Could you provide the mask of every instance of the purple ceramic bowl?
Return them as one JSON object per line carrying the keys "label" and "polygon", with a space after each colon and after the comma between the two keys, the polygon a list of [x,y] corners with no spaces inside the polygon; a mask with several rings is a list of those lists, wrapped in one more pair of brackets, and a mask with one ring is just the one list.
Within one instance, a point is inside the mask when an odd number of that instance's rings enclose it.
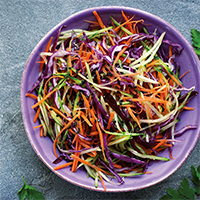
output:
{"label": "purple ceramic bowl", "polygon": [[[76,13],[60,23],[49,32],[44,37],[33,50],[26,64],[23,74],[21,84],[21,104],[24,123],[28,138],[34,150],[41,160],[56,174],[65,180],[76,185],[89,189],[97,191],[105,191],[100,183],[97,189],[95,188],[93,179],[87,177],[87,175],[85,171],[81,169],[74,173],[70,172],[70,167],[56,171],[52,169],[56,166],[51,162],[55,160],[52,148],[52,141],[47,137],[42,139],[39,135],[39,130],[32,128],[37,125],[32,122],[36,112],[30,108],[34,103],[32,99],[24,97],[26,93],[37,79],[38,75],[38,65],[36,65],[36,61],[38,61],[40,52],[44,50],[47,42],[51,36],[55,36],[57,31],[61,25],[67,25],[67,29],[71,29],[78,28],[85,29],[89,26],[83,20],[96,20],[92,13],[95,9],[99,13],[105,24],[110,20],[110,15],[117,19],[121,19],[121,10],[131,16],[135,14],[137,18],[141,18],[145,20],[146,24],[150,24],[149,28],[157,29],[159,33],[166,32],[166,36],[165,38],[177,43],[181,44],[184,48],[181,55],[177,59],[181,67],[180,75],[189,70],[190,70],[190,73],[182,79],[183,82],[186,87],[196,86],[196,91],[200,92],[199,84],[200,76],[200,64],[198,58],[190,45],[186,40],[176,29],[166,22],[158,17],[149,13],[136,9],[124,7],[115,7],[98,7],[89,9]],[[200,133],[200,128],[198,127],[197,129],[188,131],[180,137],[181,142],[176,143],[173,149],[173,156],[175,159],[168,162],[157,162],[150,166],[149,165],[148,171],[153,171],[153,173],[132,178],[125,178],[125,184],[118,186],[113,185],[105,182],[106,187],[108,192],[119,192],[136,190],[151,186],[164,180],[176,171],[184,162],[190,154],[197,143]],[[195,108],[194,111],[186,111],[181,116],[181,121],[176,128],[178,129],[186,125],[200,125],[200,111],[199,107],[200,97],[198,95],[188,104]],[[168,151],[163,151],[161,155],[169,158]]]}

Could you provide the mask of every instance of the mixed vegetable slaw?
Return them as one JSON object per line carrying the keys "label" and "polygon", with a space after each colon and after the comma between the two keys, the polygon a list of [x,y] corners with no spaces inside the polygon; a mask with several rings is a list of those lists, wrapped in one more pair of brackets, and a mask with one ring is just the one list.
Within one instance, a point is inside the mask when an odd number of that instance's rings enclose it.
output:
{"label": "mixed vegetable slaw", "polygon": [[[104,180],[112,184],[120,185],[124,183],[124,177],[129,177],[151,173],[147,171],[149,163],[155,160],[162,162],[172,160],[172,148],[178,137],[186,131],[198,127],[193,125],[188,125],[177,131],[175,130],[176,124],[180,121],[179,116],[183,110],[194,110],[186,105],[191,98],[197,94],[194,87],[186,88],[182,84],[181,80],[188,72],[180,76],[179,71],[180,67],[175,58],[180,55],[183,49],[181,45],[165,39],[165,33],[158,33],[156,29],[152,33],[147,30],[143,19],[138,19],[134,16],[130,17],[122,11],[122,18],[119,23],[111,16],[110,24],[105,25],[96,11],[93,11],[96,21],[88,21],[88,30],[79,29],[65,30],[64,26],[60,27],[55,38],[51,38],[47,44],[45,51],[41,53],[41,57],[38,80],[27,93],[27,97],[35,98],[36,102],[32,107],[36,112],[34,123],[39,119],[40,125],[33,128],[40,128],[40,137],[47,136],[51,137],[53,144],[55,171],[70,166],[72,172],[76,172],[80,167],[84,167],[88,175],[94,179],[95,186],[97,187],[99,179],[106,191]],[[157,155],[165,149],[169,149],[169,158]],[[62,160],[66,160],[66,164],[58,165]],[[60,152],[58,156],[56,149]]]}

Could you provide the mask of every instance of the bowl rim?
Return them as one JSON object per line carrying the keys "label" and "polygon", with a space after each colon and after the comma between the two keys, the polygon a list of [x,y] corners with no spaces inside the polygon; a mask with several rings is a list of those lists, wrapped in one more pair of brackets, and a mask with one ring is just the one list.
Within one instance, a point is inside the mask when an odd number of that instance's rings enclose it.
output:
{"label": "bowl rim", "polygon": [[[195,59],[199,61],[198,57],[195,52],[192,46],[191,45],[181,33],[173,26],[169,23],[163,19],[149,12],[136,8],[124,6],[101,6],[97,7],[93,7],[85,9],[82,10],[74,13],[63,20],[46,33],[40,40],[34,48],[28,58],[24,67],[21,80],[20,91],[20,97],[22,116],[26,134],[32,147],[36,154],[41,160],[52,172],[60,177],[65,180],[73,184],[93,191],[104,192],[106,191],[102,188],[92,188],[89,186],[84,185],[80,183],[78,183],[60,174],[59,171],[55,171],[42,156],[41,154],[35,146],[30,136],[28,125],[25,114],[23,104],[24,103],[23,96],[23,88],[25,72],[28,67],[31,58],[39,47],[47,37],[48,37],[63,24],[67,21],[68,21],[81,14],[87,12],[91,12],[95,10],[97,11],[103,9],[108,10],[112,9],[117,10],[121,9],[121,10],[134,12],[143,14],[151,17],[167,25],[168,26],[180,36],[187,44],[190,50],[195,55],[193,55]],[[198,129],[197,137],[195,139],[193,146],[190,150],[185,156],[182,160],[171,172],[166,175],[161,177],[159,180],[151,182],[152,183],[145,184],[141,187],[131,188],[127,188],[120,189],[120,186],[115,189],[108,189],[107,192],[125,192],[143,189],[152,186],[161,182],[170,176],[182,166],[182,165],[193,151],[199,139],[200,135],[200,129]],[[200,68],[200,61],[198,64]]]}

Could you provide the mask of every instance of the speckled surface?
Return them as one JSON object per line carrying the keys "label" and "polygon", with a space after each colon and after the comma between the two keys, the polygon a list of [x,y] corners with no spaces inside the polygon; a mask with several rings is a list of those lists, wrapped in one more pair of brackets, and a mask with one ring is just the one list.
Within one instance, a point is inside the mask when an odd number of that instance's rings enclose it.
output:
{"label": "speckled surface", "polygon": [[35,46],[46,33],[57,24],[69,16],[74,13],[90,7],[111,5],[126,6],[136,8],[150,12],[162,18],[171,24],[184,35],[187,40],[191,43],[190,31],[192,27],[200,30],[200,0],[179,0],[175,1],[153,0],[137,0],[133,1],[127,0],[122,1],[116,0],[87,1],[77,0],[72,1],[66,0],[49,1],[41,0],[28,1],[26,0],[17,1],[11,0],[0,0],[0,87],[1,91],[0,100],[0,193],[0,200],[18,199],[17,192],[23,184],[21,177],[24,176],[26,182],[35,187],[42,192],[47,200],[75,199],[159,199],[165,192],[168,187],[178,188],[180,181],[185,177],[191,179],[190,165],[198,166],[200,162],[199,154],[200,150],[200,141],[184,164],[171,176],[160,183],[149,188],[131,192],[121,193],[101,193],[87,190],[73,185],[63,180],[54,174],[42,163],[33,150],[27,138],[22,119],[20,101],[20,86],[22,73],[26,62],[31,52]]}

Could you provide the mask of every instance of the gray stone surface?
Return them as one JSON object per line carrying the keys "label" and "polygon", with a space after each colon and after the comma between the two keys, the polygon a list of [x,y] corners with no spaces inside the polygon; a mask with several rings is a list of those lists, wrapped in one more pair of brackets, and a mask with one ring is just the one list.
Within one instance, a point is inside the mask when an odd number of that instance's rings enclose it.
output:
{"label": "gray stone surface", "polygon": [[27,183],[37,188],[42,192],[47,200],[77,199],[159,199],[165,192],[168,187],[178,188],[180,181],[185,177],[191,179],[190,168],[191,164],[197,167],[200,163],[199,153],[200,147],[200,140],[194,150],[184,164],[171,176],[157,185],[142,190],[124,193],[101,193],[87,190],[71,184],[63,180],[51,172],[40,160],[34,152],[28,140],[24,129],[21,112],[20,99],[20,85],[22,73],[27,59],[35,46],[46,33],[58,23],[67,17],[76,12],[90,7],[111,5],[126,6],[137,8],[150,12],[162,18],[170,23],[182,33],[191,44],[190,31],[192,27],[200,30],[200,0],[133,0],[135,1],[127,0],[90,0],[86,1],[80,0],[17,0],[0,0],[0,200],[18,199],[17,192],[23,184],[22,179],[23,175]]}

